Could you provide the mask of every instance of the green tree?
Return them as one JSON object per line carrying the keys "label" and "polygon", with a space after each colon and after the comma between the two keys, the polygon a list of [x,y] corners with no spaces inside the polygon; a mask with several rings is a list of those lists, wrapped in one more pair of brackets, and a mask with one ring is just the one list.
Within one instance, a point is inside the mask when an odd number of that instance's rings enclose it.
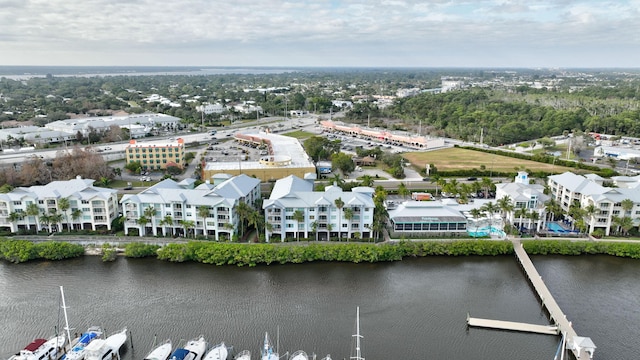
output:
{"label": "green tree", "polygon": [[24,214],[21,212],[11,212],[8,218],[10,222],[15,224],[16,231],[17,233],[18,226],[18,222],[24,219]]}
{"label": "green tree", "polygon": [[38,208],[37,204],[33,203],[29,203],[26,208],[25,213],[28,216],[32,216],[35,218],[36,226],[36,233],[38,232],[40,227],[39,224],[40,209]]}
{"label": "green tree", "polygon": [[506,195],[501,198],[497,200],[497,205],[500,210],[502,215],[503,223],[506,224],[506,219],[509,213],[513,212],[514,206],[512,200],[509,196]]}
{"label": "green tree", "polygon": [[247,203],[240,201],[236,206],[234,211],[237,216],[238,216],[240,228],[240,236],[244,236],[245,227],[245,223],[248,219],[252,209],[251,208]]}
{"label": "green tree", "polygon": [[[296,222],[296,233],[297,241],[299,241],[299,235],[300,231],[299,229],[299,225],[305,218],[304,212],[298,209],[296,209],[293,214],[292,217]],[[305,237],[309,237],[308,236],[305,230]]]}
{"label": "green tree", "polygon": [[344,208],[343,213],[344,213],[344,217],[348,222],[348,230],[347,241],[348,243],[350,236],[351,238],[351,220],[353,219],[354,215],[354,210],[351,208]]}
{"label": "green tree", "polygon": [[57,200],[57,206],[59,211],[64,215],[64,219],[67,224],[68,229],[69,233],[71,229],[68,219],[68,211],[70,208],[70,202],[68,198],[62,197],[58,199]]}
{"label": "green tree", "polygon": [[152,232],[153,236],[157,236],[156,222],[155,217],[156,219],[156,210],[154,206],[150,205],[146,208],[145,208],[143,213],[146,218],[149,219],[152,225]]}
{"label": "green tree", "polygon": [[411,191],[409,190],[407,186],[404,182],[400,182],[400,183],[398,186],[398,195],[402,196],[404,200],[405,199],[406,201],[407,196],[410,195]]}
{"label": "green tree", "polygon": [[171,215],[165,215],[165,216],[160,222],[160,224],[163,228],[163,235],[166,236],[166,226],[169,226],[171,231],[171,236],[174,236],[174,230],[173,223],[174,221]]}
{"label": "green tree", "polygon": [[208,238],[208,233],[206,221],[210,214],[210,211],[208,206],[204,205],[197,207],[197,215],[202,219],[203,227],[203,235]]}
{"label": "green tree", "polygon": [[362,176],[361,186],[370,187],[374,185],[373,177],[370,175],[365,174],[365,175]]}
{"label": "green tree", "polygon": [[338,240],[341,241],[341,236],[342,230],[341,232],[342,226],[342,209],[345,203],[344,202],[339,196],[338,198],[334,200],[334,203],[336,207],[339,211],[338,220],[339,221],[338,228]]}
{"label": "green tree", "polygon": [[344,175],[351,173],[355,168],[355,166],[351,156],[341,152],[338,152],[331,155],[332,164],[333,168],[340,170]]}
{"label": "green tree", "polygon": [[[75,222],[76,222],[82,217],[83,213],[81,209],[76,209],[71,211],[71,217],[75,224]],[[82,228],[82,225],[80,225],[80,228]],[[75,225],[74,226],[75,228]]]}
{"label": "green tree", "polygon": [[305,140],[303,145],[308,155],[316,162],[322,160],[326,160],[330,159],[332,154],[339,152],[340,146],[340,141],[336,140],[332,141],[324,137],[318,136],[313,136],[306,140]]}
{"label": "green tree", "polygon": [[136,223],[142,227],[142,228],[140,232],[140,236],[145,236],[146,234],[146,224],[149,223],[149,219],[147,216],[143,215],[136,219]]}

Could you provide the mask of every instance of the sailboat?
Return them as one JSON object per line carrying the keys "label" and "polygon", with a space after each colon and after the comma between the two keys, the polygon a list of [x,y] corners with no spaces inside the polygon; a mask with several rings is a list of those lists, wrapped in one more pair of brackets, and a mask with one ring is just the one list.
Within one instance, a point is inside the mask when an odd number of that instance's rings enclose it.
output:
{"label": "sailboat", "polygon": [[275,351],[270,341],[268,335],[268,333],[265,333],[265,336],[263,346],[261,353],[261,360],[279,360],[279,355],[276,349]]}
{"label": "sailboat", "polygon": [[363,360],[366,358],[362,357],[361,350],[361,345],[360,340],[362,337],[360,334],[359,308],[360,307],[357,307],[356,328],[356,334],[352,335],[355,339],[355,354],[352,354],[350,357],[351,360]]}
{"label": "sailboat", "polygon": [[152,350],[145,356],[144,360],[166,360],[171,353],[172,347],[172,343],[170,339],[167,339],[161,344],[157,346]]}
{"label": "sailboat", "polygon": [[563,333],[563,335],[561,341],[554,357],[554,360],[564,360],[564,356],[566,352],[566,333]]}

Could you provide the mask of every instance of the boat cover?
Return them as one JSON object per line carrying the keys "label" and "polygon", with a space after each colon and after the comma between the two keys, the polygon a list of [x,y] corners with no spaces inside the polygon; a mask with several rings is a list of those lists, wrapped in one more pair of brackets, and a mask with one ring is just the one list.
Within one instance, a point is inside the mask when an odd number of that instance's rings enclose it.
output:
{"label": "boat cover", "polygon": [[36,350],[45,343],[48,341],[45,339],[35,339],[32,343],[28,344],[24,349],[25,350],[33,352]]}
{"label": "boat cover", "polygon": [[99,335],[93,332],[89,332],[89,333],[83,333],[78,342],[78,343],[87,344],[92,340],[98,336]]}
{"label": "boat cover", "polygon": [[190,352],[190,351],[183,349],[176,349],[172,355],[171,354],[170,360],[183,360]]}

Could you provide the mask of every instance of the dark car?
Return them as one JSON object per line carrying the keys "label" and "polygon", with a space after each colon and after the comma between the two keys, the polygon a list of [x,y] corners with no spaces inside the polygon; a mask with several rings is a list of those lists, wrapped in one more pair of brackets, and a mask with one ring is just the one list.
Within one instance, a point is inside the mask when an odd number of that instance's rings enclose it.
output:
{"label": "dark car", "polygon": [[477,177],[468,177],[467,180],[470,181],[476,181],[477,179]]}
{"label": "dark car", "polygon": [[424,181],[429,181],[432,180],[428,177],[425,177],[421,180]]}

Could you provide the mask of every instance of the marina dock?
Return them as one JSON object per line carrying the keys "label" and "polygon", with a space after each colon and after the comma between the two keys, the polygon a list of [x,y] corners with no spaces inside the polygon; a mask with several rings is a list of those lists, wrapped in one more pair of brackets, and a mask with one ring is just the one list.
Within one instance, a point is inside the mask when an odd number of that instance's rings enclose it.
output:
{"label": "marina dock", "polygon": [[549,325],[539,325],[526,323],[496,320],[477,318],[475,318],[468,316],[467,321],[468,326],[473,327],[480,327],[514,331],[527,332],[550,335],[558,335],[559,331],[557,326]]}
{"label": "marina dock", "polygon": [[548,313],[551,321],[553,325],[547,326],[513,322],[506,321],[472,318],[468,316],[467,321],[469,326],[492,328],[504,330],[521,331],[552,335],[563,334],[566,339],[566,349],[571,351],[576,360],[591,360],[596,347],[591,338],[578,336],[573,328],[571,323],[561,309],[546,286],[519,240],[513,239],[512,241],[515,255],[530,283],[541,301],[542,305]]}

